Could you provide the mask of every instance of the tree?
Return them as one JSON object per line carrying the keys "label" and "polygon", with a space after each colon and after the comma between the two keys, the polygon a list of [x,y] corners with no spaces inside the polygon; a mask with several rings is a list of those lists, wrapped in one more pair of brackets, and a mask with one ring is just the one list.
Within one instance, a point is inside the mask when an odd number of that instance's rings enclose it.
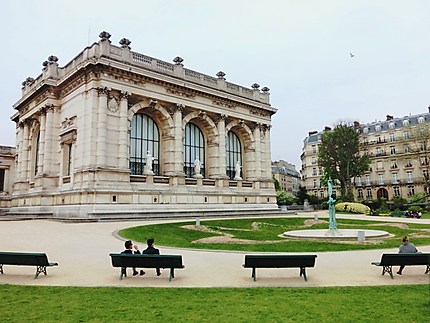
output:
{"label": "tree", "polygon": [[359,138],[354,128],[345,124],[339,124],[332,131],[327,131],[322,135],[318,155],[318,164],[324,168],[324,174],[323,178],[327,179],[330,178],[334,181],[339,183],[341,191],[341,198],[345,201],[353,201],[353,193],[352,178],[359,176],[369,169],[370,160],[367,155],[360,156],[359,151]]}

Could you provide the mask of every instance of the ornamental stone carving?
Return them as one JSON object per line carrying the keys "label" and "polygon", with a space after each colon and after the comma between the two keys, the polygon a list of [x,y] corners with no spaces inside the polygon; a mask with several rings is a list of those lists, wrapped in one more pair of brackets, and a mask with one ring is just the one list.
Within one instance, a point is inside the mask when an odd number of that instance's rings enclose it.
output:
{"label": "ornamental stone carving", "polygon": [[219,79],[221,79],[225,80],[225,75],[226,75],[223,71],[219,71],[216,75]]}
{"label": "ornamental stone carving", "polygon": [[257,83],[252,84],[251,86],[254,90],[258,90],[260,87],[261,86]]}
{"label": "ornamental stone carving", "polygon": [[195,99],[195,94],[192,92],[188,90],[182,89],[170,88],[166,88],[166,93],[169,93],[183,97],[189,98],[191,99]]}
{"label": "ornamental stone carving", "polygon": [[176,65],[183,65],[182,62],[184,61],[183,58],[182,58],[178,56],[174,58],[173,61]]}
{"label": "ornamental stone carving", "polygon": [[99,34],[99,39],[100,37],[102,41],[109,41],[109,43],[112,42],[108,39],[110,39],[111,35],[109,32],[103,31]]}
{"label": "ornamental stone carving", "polygon": [[118,111],[119,105],[117,99],[113,96],[109,98],[107,103],[107,107],[110,112],[115,113]]}
{"label": "ornamental stone carving", "polygon": [[131,41],[130,40],[126,38],[122,38],[119,42],[119,44],[120,44],[122,48],[128,49],[132,49],[131,48],[129,45],[131,44]]}
{"label": "ornamental stone carving", "polygon": [[119,99],[123,99],[127,100],[131,98],[131,94],[130,92],[122,91],[121,90],[119,97],[121,98]]}
{"label": "ornamental stone carving", "polygon": [[267,87],[263,87],[261,90],[262,92],[267,93],[271,90]]}

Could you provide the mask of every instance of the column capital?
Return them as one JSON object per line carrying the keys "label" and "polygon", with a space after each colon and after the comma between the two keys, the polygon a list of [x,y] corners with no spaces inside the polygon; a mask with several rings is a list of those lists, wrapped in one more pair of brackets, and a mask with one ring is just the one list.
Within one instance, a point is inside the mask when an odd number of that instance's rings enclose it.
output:
{"label": "column capital", "polygon": [[110,88],[106,87],[99,87],[98,86],[97,91],[99,95],[99,96],[104,95],[108,96],[110,94],[111,90]]}
{"label": "column capital", "polygon": [[132,94],[129,92],[125,91],[121,91],[119,96],[121,100],[129,100],[127,99],[131,98]]}

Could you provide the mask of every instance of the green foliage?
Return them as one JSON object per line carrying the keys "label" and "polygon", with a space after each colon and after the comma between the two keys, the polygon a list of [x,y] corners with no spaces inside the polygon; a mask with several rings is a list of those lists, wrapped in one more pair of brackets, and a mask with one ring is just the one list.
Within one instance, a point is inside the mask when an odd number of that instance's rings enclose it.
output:
{"label": "green foliage", "polygon": [[[390,233],[390,237],[382,239],[377,243],[367,244],[357,244],[356,241],[342,242],[319,240],[299,240],[282,238],[278,236],[286,231],[308,229],[328,229],[328,223],[319,223],[307,228],[304,224],[305,218],[255,218],[251,219],[213,220],[201,221],[201,224],[211,228],[216,232],[204,232],[184,228],[183,225],[194,225],[196,222],[167,223],[127,228],[118,232],[122,237],[143,243],[150,237],[155,237],[158,246],[167,246],[187,248],[265,252],[314,252],[371,249],[397,248],[401,237],[407,235],[421,236],[414,239],[414,245],[430,245],[430,225],[422,224],[410,224],[406,227],[385,226],[383,222],[343,219],[337,219],[338,229],[367,229],[384,230]],[[221,235],[229,233],[238,239],[253,240],[248,244],[221,243],[215,244],[194,241],[204,238]]]}
{"label": "green foliage", "polygon": [[409,198],[409,203],[425,203],[426,201],[425,199],[426,195],[425,193],[419,192],[420,193],[416,193]]}
{"label": "green foliage", "polygon": [[388,213],[389,211],[389,209],[387,204],[387,200],[384,198],[379,198],[380,202],[379,212],[380,211],[382,213]]}
{"label": "green foliage", "polygon": [[336,211],[360,214],[370,214],[370,208],[364,204],[351,202],[342,202],[335,205],[335,207]]}
{"label": "green foliage", "polygon": [[346,201],[353,201],[353,188],[351,180],[354,177],[359,176],[369,169],[370,161],[368,155],[360,156],[359,151],[359,142],[358,135],[353,127],[344,124],[340,124],[331,131],[327,131],[322,135],[322,139],[318,154],[318,164],[324,168],[324,179],[329,177],[333,180],[338,180],[341,188],[342,199]]}
{"label": "green foliage", "polygon": [[280,185],[278,180],[273,176],[272,178],[274,183],[275,189],[277,191],[283,190],[282,189]]}
{"label": "green foliage", "polygon": [[300,186],[299,185],[299,189],[297,193],[297,203],[301,205],[305,204],[304,203],[304,200],[307,199],[308,199],[309,201],[307,192],[306,187]]}
{"label": "green foliage", "polygon": [[396,196],[391,199],[393,209],[398,210],[396,209],[400,210],[404,209],[404,204],[408,203],[406,202],[408,201],[400,196]]}
{"label": "green foliage", "polygon": [[277,204],[280,205],[291,205],[296,201],[296,197],[282,190],[276,192],[277,194]]}
{"label": "green foliage", "polygon": [[[316,321],[323,322],[408,322],[424,322],[429,310],[428,285],[369,286],[363,287],[332,287],[268,288],[264,287],[254,288],[183,288],[83,287],[42,286],[22,286],[1,284],[0,292],[3,296],[0,306],[3,322],[133,322],[139,321],[152,322],[312,322]],[[392,305],[401,303],[401,307]]]}

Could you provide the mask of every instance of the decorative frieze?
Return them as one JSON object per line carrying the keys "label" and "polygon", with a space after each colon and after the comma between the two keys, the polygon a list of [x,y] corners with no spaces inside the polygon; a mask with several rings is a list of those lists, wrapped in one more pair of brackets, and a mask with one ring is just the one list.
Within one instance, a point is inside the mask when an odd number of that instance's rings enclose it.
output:
{"label": "decorative frieze", "polygon": [[195,99],[196,97],[194,93],[194,92],[191,91],[186,89],[180,88],[166,87],[166,93],[168,93],[192,99]]}
{"label": "decorative frieze", "polygon": [[235,109],[237,105],[237,104],[232,101],[221,99],[213,99],[212,102],[215,105],[220,106],[231,109]]}
{"label": "decorative frieze", "polygon": [[69,118],[67,116],[61,123],[61,129],[64,130],[68,128],[74,127],[76,122],[77,117],[76,115]]}
{"label": "decorative frieze", "polygon": [[270,117],[271,113],[266,110],[261,108],[251,107],[250,109],[250,113],[254,115],[265,117]]}

